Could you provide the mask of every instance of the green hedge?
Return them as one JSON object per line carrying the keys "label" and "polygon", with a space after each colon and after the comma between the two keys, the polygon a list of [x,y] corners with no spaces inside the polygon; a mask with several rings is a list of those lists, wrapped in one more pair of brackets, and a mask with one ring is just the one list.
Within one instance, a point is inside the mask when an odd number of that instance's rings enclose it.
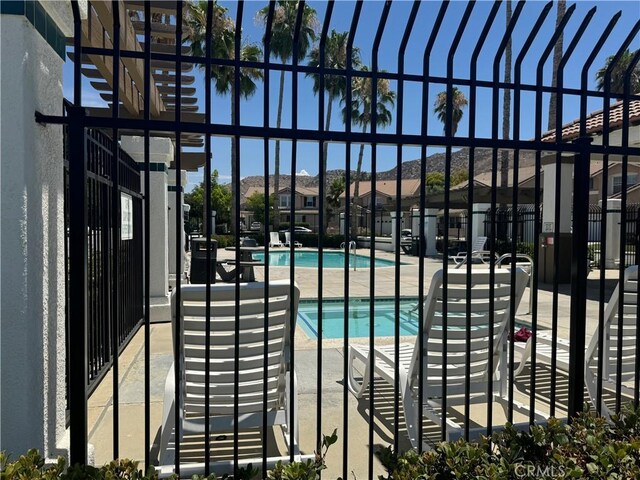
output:
{"label": "green hedge", "polygon": [[610,422],[603,418],[589,413],[582,414],[569,425],[562,424],[559,420],[551,418],[546,426],[532,426],[529,432],[518,431],[508,424],[503,432],[494,433],[490,439],[483,437],[479,442],[469,443],[462,440],[437,444],[434,449],[420,454],[413,450],[397,456],[390,448],[384,449],[378,455],[387,472],[380,480],[449,479],[553,479],[557,478],[596,479],[640,479],[640,409],[634,410],[630,405],[618,416],[613,417]]}
{"label": "green hedge", "polygon": [[[592,413],[582,413],[568,426],[551,417],[546,426],[532,426],[529,431],[520,431],[508,424],[503,431],[494,433],[490,438],[483,437],[477,442],[456,441],[439,443],[431,450],[420,454],[413,450],[398,455],[389,447],[377,452],[386,474],[380,475],[378,480],[503,479],[556,479],[560,478],[628,480],[640,478],[640,408],[636,409],[629,405],[609,421]],[[64,480],[86,479],[105,480],[111,479],[154,480],[159,477],[153,468],[145,474],[138,469],[138,463],[128,460],[114,461],[100,468],[73,466],[66,470],[64,460],[59,458],[57,465],[44,467],[44,461],[35,449],[13,462],[9,462],[4,452],[0,452],[1,480],[29,480],[33,479]],[[328,448],[337,441],[336,431],[330,436],[323,436],[322,448],[313,460],[276,465],[265,477],[271,480],[315,480],[326,467],[325,460]],[[238,478],[247,480],[259,478],[260,473],[255,467],[241,468]],[[208,479],[217,479],[214,474]],[[205,477],[193,476],[197,480]]]}
{"label": "green hedge", "polygon": [[[71,466],[65,470],[65,460],[60,457],[56,465],[47,466],[37,450],[33,449],[14,462],[9,462],[5,453],[0,451],[0,467],[2,480],[34,480],[38,479],[53,480],[114,480],[118,479],[129,480],[158,480],[158,474],[153,467],[149,468],[146,474],[138,469],[138,463],[127,459],[115,461],[98,468],[90,466]],[[320,478],[320,472],[326,468],[326,455],[329,447],[337,441],[337,434],[335,430],[329,437],[324,435],[320,451],[316,453],[315,458],[304,461],[285,464],[278,462],[265,478],[269,480],[314,480]],[[261,477],[261,470],[251,465],[239,469],[238,480],[253,480]],[[227,475],[220,477],[212,473],[207,477],[200,475],[191,476],[192,480],[215,480],[232,478]],[[177,479],[177,475],[173,475],[171,479]]]}

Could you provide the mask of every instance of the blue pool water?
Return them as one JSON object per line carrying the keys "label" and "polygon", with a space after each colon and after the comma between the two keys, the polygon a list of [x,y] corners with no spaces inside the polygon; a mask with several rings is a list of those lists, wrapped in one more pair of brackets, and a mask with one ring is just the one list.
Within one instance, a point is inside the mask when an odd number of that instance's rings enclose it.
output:
{"label": "blue pool water", "polygon": [[[295,266],[300,267],[318,267],[318,251],[295,251]],[[325,251],[323,254],[324,268],[344,268],[345,262],[345,253],[336,251]],[[281,251],[269,251],[269,266],[290,266],[290,251],[279,250]],[[353,268],[355,263],[355,268],[368,268],[370,265],[370,260],[368,256],[350,254],[349,259],[349,268]],[[386,267],[395,265],[395,262],[389,260],[376,258],[375,261],[375,267]],[[258,261],[264,262],[264,253],[254,253],[253,258]]]}
{"label": "blue pool water", "polygon": [[[323,301],[323,339],[344,339],[344,299],[332,299]],[[370,332],[369,311],[369,298],[354,298],[349,300],[349,338],[364,337],[369,337]],[[374,337],[389,337],[395,335],[395,303],[393,298],[375,298]],[[318,300],[300,300],[297,321],[309,338],[318,339]],[[406,297],[400,299],[400,336],[407,336],[418,335],[417,311],[411,312],[417,304],[417,298]],[[520,322],[516,321],[516,330],[523,326]]]}
{"label": "blue pool water", "polygon": [[[335,339],[344,337],[344,300],[330,300],[323,303],[323,339]],[[357,298],[349,300],[349,337],[368,337],[370,325],[369,318],[369,298]],[[375,302],[375,310],[374,329],[376,337],[393,336],[395,327],[395,306],[394,299],[385,299],[377,298]],[[309,337],[314,339],[318,337],[317,331],[318,327],[318,304],[316,300],[309,301],[301,300],[298,309],[298,323]],[[417,312],[408,312],[416,305],[417,299],[403,298],[400,301],[400,335],[416,335],[418,331]]]}

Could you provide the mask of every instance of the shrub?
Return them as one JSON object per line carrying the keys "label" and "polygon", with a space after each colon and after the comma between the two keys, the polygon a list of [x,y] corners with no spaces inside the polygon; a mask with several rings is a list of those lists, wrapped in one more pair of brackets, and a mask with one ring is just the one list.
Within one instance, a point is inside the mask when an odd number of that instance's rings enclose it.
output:
{"label": "shrub", "polygon": [[223,249],[227,247],[230,247],[235,245],[235,236],[233,235],[213,235],[212,238],[213,239],[217,241],[217,248],[219,249]]}
{"label": "shrub", "polygon": [[[318,248],[318,239],[319,235],[316,233],[295,233],[295,240],[301,243],[305,247],[309,247]],[[323,244],[324,248],[340,248],[340,246],[345,240],[345,236],[338,234],[324,234],[323,239],[324,239]]]}
{"label": "shrub", "polygon": [[[55,465],[45,466],[45,462],[36,449],[32,449],[14,462],[9,462],[5,452],[0,451],[0,468],[2,480],[85,480],[114,480],[118,479],[135,480],[158,480],[158,472],[151,466],[145,474],[138,468],[138,462],[126,459],[111,462],[101,467],[84,466],[74,465],[65,470],[65,461],[61,456]],[[337,440],[337,430],[329,436],[323,435],[323,439],[320,452],[316,452],[315,458],[302,462],[295,462],[288,464],[278,462],[272,470],[268,472],[266,478],[270,480],[314,480],[320,478],[320,472],[326,468],[325,458],[328,450]],[[250,464],[246,467],[239,468],[238,480],[250,480],[260,478],[261,471]],[[212,474],[207,477],[200,475],[194,475],[191,480],[218,480],[218,475]],[[227,474],[222,479],[230,478]],[[175,475],[171,478],[177,479]]]}
{"label": "shrub", "polygon": [[489,478],[493,479],[574,478],[615,479],[640,479],[640,410],[629,405],[610,421],[590,413],[582,413],[568,426],[555,419],[551,418],[546,426],[532,426],[529,432],[520,431],[508,424],[504,431],[494,433],[490,438],[482,437],[480,441],[471,443],[463,441],[437,443],[434,449],[420,454],[414,451],[397,454],[390,448],[383,449],[378,455],[387,472],[387,476],[380,476],[380,480],[439,479],[451,478],[462,479]]}

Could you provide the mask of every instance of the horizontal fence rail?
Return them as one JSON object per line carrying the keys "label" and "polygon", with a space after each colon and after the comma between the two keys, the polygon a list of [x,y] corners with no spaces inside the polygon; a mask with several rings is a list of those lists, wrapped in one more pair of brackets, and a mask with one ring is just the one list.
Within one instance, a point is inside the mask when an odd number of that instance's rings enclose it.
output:
{"label": "horizontal fence rail", "polygon": [[[517,2],[505,21],[504,3],[268,2],[261,11],[242,1],[224,6],[209,2],[96,3],[89,11],[111,41],[94,44],[75,1],[73,49],[74,99],[65,118],[36,114],[37,120],[69,126],[68,321],[70,332],[86,332],[86,340],[68,343],[71,462],[87,462],[87,382],[104,374],[113,358],[112,334],[122,346],[144,325],[142,345],[131,367],[115,364],[115,371],[143,373],[138,384],[143,410],[144,465],[156,465],[161,474],[238,473],[249,462],[264,472],[278,460],[297,461],[322,449],[322,434],[337,430],[341,448],[331,474],[372,478],[383,472],[374,452],[380,447],[428,449],[441,440],[489,435],[510,421],[522,429],[553,416],[570,420],[587,405],[605,415],[619,411],[624,401],[639,402],[638,353],[637,274],[640,218],[629,171],[640,155],[640,147],[628,132],[638,128],[639,93],[631,91],[631,76],[640,56],[635,51],[621,73],[613,70],[640,32],[640,21],[612,37],[619,15],[603,19],[596,10],[572,5],[556,20],[554,5]],[[163,325],[150,327],[152,265],[170,260],[154,253],[153,222],[171,225],[175,273]],[[201,210],[189,213],[200,235],[183,256],[185,231],[183,173],[203,176]],[[82,75],[102,78],[101,90],[109,108],[90,108],[81,87]],[[156,183],[157,140],[171,140],[171,175]],[[138,165],[116,144],[133,135],[145,145],[137,161],[144,172],[144,198]],[[253,190],[258,208],[249,208],[243,175],[260,170],[265,181]],[[126,455],[117,404],[113,414],[113,456]],[[153,198],[170,183],[171,210],[157,211]],[[600,89],[591,88],[590,77],[609,54]],[[311,164],[317,160],[317,192],[300,172]],[[261,40],[254,45],[244,33],[255,15]],[[230,236],[216,235],[216,219],[231,226]],[[230,171],[231,184],[222,186],[214,171]],[[108,78],[90,67],[99,61],[110,66]],[[340,188],[331,170],[337,163],[345,184]],[[620,179],[614,192],[608,191],[614,167]],[[274,425],[285,434],[276,441],[267,433]],[[389,56],[391,31],[400,32]],[[620,200],[617,210],[609,206],[612,194]],[[113,402],[121,404],[117,379]],[[218,102],[229,105],[227,121]]]}

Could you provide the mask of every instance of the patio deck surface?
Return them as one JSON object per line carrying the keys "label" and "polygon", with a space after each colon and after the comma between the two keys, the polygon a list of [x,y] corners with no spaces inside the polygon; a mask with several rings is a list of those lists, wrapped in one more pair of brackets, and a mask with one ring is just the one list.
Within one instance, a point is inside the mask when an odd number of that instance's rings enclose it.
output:
{"label": "patio deck surface", "polygon": [[[119,404],[120,456],[143,461],[144,454],[144,327],[133,338],[120,357]],[[322,433],[330,434],[337,427],[339,440],[329,451],[325,479],[342,475],[343,415],[344,386],[343,357],[344,340],[323,340],[322,349]],[[318,400],[317,375],[318,344],[298,327],[295,340],[296,355],[295,362],[298,379],[301,450],[305,453],[312,453],[315,447]],[[150,410],[152,443],[158,432],[161,422],[165,378],[173,358],[172,350],[171,323],[151,325],[151,403]],[[113,382],[110,371],[89,399],[89,440],[95,447],[97,465],[112,460]],[[360,402],[350,392],[347,396],[349,427],[349,469],[358,478],[367,478],[368,436],[370,418],[368,393]],[[393,442],[393,418],[394,390],[381,382],[375,384],[374,452]],[[418,258],[402,255],[403,264],[400,269],[400,296],[418,296]],[[597,326],[598,311],[599,271],[595,270],[588,278],[587,339]],[[553,296],[551,284],[539,284],[538,329],[551,328]],[[317,268],[296,268],[296,281],[301,291],[301,298],[318,298]],[[540,364],[537,372],[536,409],[545,414],[549,412],[548,398],[551,370]],[[570,308],[569,285],[560,285],[558,300],[558,335],[568,339]],[[394,267],[376,269],[375,296],[393,296],[395,292]],[[350,272],[349,296],[369,297],[369,268]],[[341,268],[333,275],[324,275],[323,297],[343,298],[344,284]],[[248,455],[260,457],[262,436],[257,431],[243,436],[242,443]],[[567,376],[558,373],[556,416],[564,415],[567,396]],[[267,434],[270,452],[283,455],[286,451],[281,432],[271,429]],[[516,380],[516,389],[526,394],[516,398],[528,404],[530,370],[527,366]],[[486,404],[471,405],[471,427],[482,427],[486,423]],[[215,454],[232,454],[231,437],[217,437],[212,443]],[[432,274],[442,266],[442,259],[425,259],[425,294]],[[526,313],[529,293],[527,288],[516,317],[518,322],[531,323],[531,315]],[[618,271],[606,271],[605,302],[609,298],[617,282]],[[289,278],[289,267],[271,267],[270,279]],[[495,426],[506,421],[502,407],[495,402],[493,409]],[[425,431],[430,439],[439,440],[439,426],[425,423]],[[410,448],[401,418],[400,449]],[[394,254],[376,251],[376,256],[393,260]],[[381,465],[374,459],[375,475],[383,473]],[[514,412],[514,422],[526,421],[526,417]],[[263,279],[264,269],[258,267],[255,274],[258,280]],[[394,338],[378,338],[376,342],[392,342]],[[368,342],[368,339],[354,339],[350,342]],[[358,254],[368,255],[369,250],[361,249]],[[462,421],[462,406],[456,411]]]}

